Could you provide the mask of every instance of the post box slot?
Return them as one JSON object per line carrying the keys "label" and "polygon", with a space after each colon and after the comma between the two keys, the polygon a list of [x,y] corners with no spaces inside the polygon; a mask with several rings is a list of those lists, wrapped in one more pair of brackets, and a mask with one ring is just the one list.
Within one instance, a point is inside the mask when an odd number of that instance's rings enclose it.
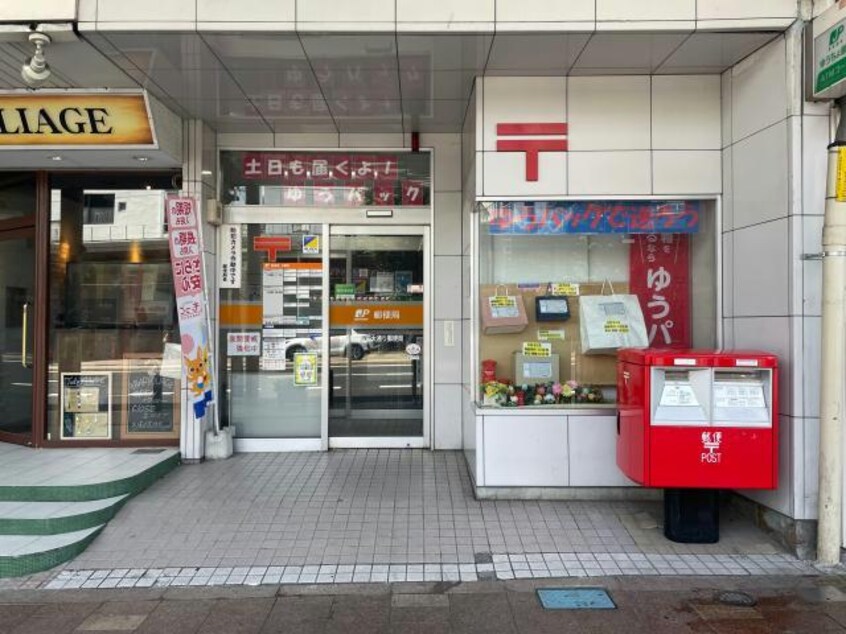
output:
{"label": "post box slot", "polygon": [[771,370],[767,369],[754,370],[748,369],[714,369],[713,400],[714,407],[713,422],[714,426],[772,426],[772,391]]}
{"label": "post box slot", "polygon": [[665,368],[652,368],[652,396],[651,401],[653,409],[651,421],[653,425],[709,425],[710,397],[710,368],[691,369]]}

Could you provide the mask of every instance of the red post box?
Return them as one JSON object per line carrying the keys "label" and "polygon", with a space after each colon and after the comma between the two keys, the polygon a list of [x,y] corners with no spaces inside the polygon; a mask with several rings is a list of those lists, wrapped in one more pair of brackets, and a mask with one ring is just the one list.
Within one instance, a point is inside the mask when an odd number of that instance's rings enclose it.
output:
{"label": "red post box", "polygon": [[717,489],[773,489],[777,487],[778,421],[777,356],[755,351],[624,349],[618,354],[618,414],[617,465],[631,479],[647,487]]}

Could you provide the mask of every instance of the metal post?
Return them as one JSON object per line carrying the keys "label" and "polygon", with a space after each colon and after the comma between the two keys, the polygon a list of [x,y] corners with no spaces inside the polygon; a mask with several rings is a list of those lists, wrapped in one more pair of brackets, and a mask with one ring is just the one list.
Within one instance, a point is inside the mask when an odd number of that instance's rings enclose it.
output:
{"label": "metal post", "polygon": [[819,513],[817,547],[818,564],[835,565],[839,563],[842,539],[842,442],[842,423],[844,412],[844,386],[846,382],[846,269],[846,202],[838,202],[838,194],[843,195],[843,185],[838,186],[841,171],[846,170],[846,157],[840,159],[840,149],[846,146],[846,98],[839,98],[836,103],[840,114],[835,140],[829,145],[825,212],[822,241],[823,275],[821,334],[822,338],[820,404],[819,489]]}

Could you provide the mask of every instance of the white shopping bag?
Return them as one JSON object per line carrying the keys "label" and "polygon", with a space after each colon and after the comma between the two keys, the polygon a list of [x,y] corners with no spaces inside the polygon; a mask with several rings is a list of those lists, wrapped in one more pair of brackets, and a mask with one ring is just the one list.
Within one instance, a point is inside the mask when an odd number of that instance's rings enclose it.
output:
{"label": "white shopping bag", "polygon": [[649,347],[648,336],[642,311],[637,296],[630,294],[613,294],[613,288],[611,295],[584,295],[579,298],[580,310],[580,330],[582,350],[583,354],[615,354],[618,349],[626,347],[641,348]]}

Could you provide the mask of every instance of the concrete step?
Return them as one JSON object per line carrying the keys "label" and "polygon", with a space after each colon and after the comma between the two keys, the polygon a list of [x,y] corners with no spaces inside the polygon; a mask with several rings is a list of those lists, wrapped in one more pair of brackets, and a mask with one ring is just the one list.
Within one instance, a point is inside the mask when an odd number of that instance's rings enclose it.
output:
{"label": "concrete step", "polygon": [[110,520],[128,498],[127,494],[99,500],[76,502],[0,502],[0,535],[52,535],[77,531],[101,525]]}
{"label": "concrete step", "polygon": [[76,531],[54,535],[0,535],[0,578],[26,575],[45,570],[67,561],[81,553],[103,528],[102,524],[97,526]]}

